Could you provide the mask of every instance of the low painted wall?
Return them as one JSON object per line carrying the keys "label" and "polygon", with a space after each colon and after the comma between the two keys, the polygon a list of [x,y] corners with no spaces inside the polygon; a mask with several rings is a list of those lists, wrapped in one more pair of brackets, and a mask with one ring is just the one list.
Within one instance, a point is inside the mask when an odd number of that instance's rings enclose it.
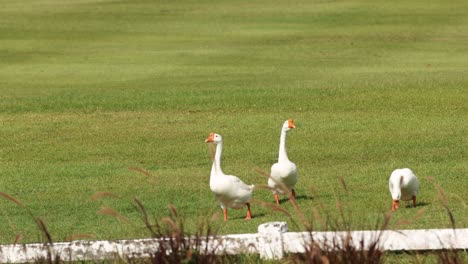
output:
{"label": "low painted wall", "polygon": [[[215,252],[219,254],[241,254],[252,253],[257,254],[266,259],[278,259],[283,257],[285,253],[300,253],[305,252],[305,245],[309,245],[312,240],[320,245],[324,245],[346,241],[353,244],[358,248],[362,246],[366,248],[380,236],[378,247],[384,250],[408,250],[412,251],[423,250],[458,249],[468,249],[468,229],[439,229],[380,231],[325,232],[288,232],[288,225],[284,222],[272,222],[260,225],[257,233],[249,234],[228,235],[208,238],[208,245],[202,245],[208,247],[208,252]],[[0,245],[0,263],[17,263],[34,262],[41,258],[47,258],[48,252],[64,261],[97,260],[109,259],[117,257],[124,258],[135,258],[148,257],[159,249],[158,245],[164,241],[163,239],[139,239],[135,240],[99,241],[79,241],[55,243],[53,245],[35,244]]]}

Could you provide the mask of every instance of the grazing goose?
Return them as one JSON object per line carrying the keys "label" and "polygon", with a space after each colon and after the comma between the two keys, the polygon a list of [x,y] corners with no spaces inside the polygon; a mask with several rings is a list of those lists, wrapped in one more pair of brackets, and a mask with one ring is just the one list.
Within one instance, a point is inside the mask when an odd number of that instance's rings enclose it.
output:
{"label": "grazing goose", "polygon": [[251,219],[250,201],[254,187],[254,185],[248,185],[241,181],[238,177],[224,174],[221,168],[222,142],[222,138],[221,135],[214,133],[210,133],[210,136],[204,142],[211,142],[217,145],[210,176],[210,188],[211,190],[219,201],[224,215],[224,221],[228,221],[227,208],[240,209],[247,205],[247,215],[245,219]]}
{"label": "grazing goose", "polygon": [[268,185],[273,191],[275,200],[277,205],[279,205],[279,199],[278,194],[283,194],[287,191],[291,191],[294,198],[296,195],[294,187],[298,180],[298,174],[296,165],[288,159],[286,148],[286,135],[289,130],[295,128],[294,120],[289,119],[284,122],[281,131],[279,150],[278,162],[272,165],[271,170],[270,177],[268,181]]}
{"label": "grazing goose", "polygon": [[416,196],[419,191],[419,182],[416,176],[411,169],[405,168],[403,169],[397,169],[393,171],[390,177],[389,182],[389,189],[393,200],[391,210],[394,211],[399,208],[399,200],[407,201],[412,200],[413,202],[413,207],[416,207]]}

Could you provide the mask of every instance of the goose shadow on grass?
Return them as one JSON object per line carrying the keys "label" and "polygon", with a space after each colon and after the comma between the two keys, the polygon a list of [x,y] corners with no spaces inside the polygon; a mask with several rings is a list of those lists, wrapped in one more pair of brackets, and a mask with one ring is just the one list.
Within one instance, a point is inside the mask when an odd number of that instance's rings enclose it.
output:
{"label": "goose shadow on grass", "polygon": [[[416,204],[416,208],[420,207],[424,207],[430,205],[430,203],[424,202],[417,202]],[[413,205],[411,201],[404,201],[405,205],[403,206],[406,208],[413,208]]]}
{"label": "goose shadow on grass", "polygon": [[[252,211],[252,215],[251,218],[253,219],[263,217],[267,215],[264,213],[256,213]],[[240,215],[240,216],[229,218],[229,220],[245,220],[245,214],[244,216]]]}
{"label": "goose shadow on grass", "polygon": [[429,205],[430,205],[430,203],[424,202],[418,202],[416,203],[416,207],[413,207],[413,205],[412,201],[400,201],[400,208],[416,208],[416,209],[421,207],[425,207]]}
{"label": "goose shadow on grass", "polygon": [[[312,196],[304,195],[297,195],[295,198],[296,201],[303,200],[312,200],[313,198]],[[289,198],[285,196],[286,197],[284,197],[280,199],[279,198],[280,205],[284,203],[289,202]],[[273,201],[274,203],[274,200]]]}

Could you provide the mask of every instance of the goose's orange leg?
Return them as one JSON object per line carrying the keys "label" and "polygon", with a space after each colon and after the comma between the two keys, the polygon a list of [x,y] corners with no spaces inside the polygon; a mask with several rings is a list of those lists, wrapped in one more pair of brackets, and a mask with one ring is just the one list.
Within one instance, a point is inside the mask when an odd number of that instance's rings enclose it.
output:
{"label": "goose's orange leg", "polygon": [[274,198],[275,200],[277,205],[280,205],[279,198],[278,194],[276,193],[274,194]]}
{"label": "goose's orange leg", "polygon": [[227,210],[227,208],[225,208],[223,209],[224,221],[228,221]]}
{"label": "goose's orange leg", "polygon": [[416,197],[414,194],[412,197],[413,203],[413,207],[416,207]]}
{"label": "goose's orange leg", "polygon": [[247,207],[248,207],[247,214],[245,220],[250,220],[251,218],[251,216],[250,203],[246,203]]}

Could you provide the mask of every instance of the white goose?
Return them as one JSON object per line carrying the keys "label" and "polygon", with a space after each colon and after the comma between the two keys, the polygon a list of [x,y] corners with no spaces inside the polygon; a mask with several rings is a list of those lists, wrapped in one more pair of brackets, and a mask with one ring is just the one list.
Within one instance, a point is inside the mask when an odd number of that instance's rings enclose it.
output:
{"label": "white goose", "polygon": [[245,219],[251,219],[250,202],[254,186],[255,185],[248,185],[241,181],[238,177],[224,174],[221,168],[222,142],[222,137],[218,134],[214,133],[210,133],[210,136],[204,142],[212,142],[217,145],[210,176],[210,188],[211,190],[219,201],[224,215],[224,221],[228,221],[227,212],[227,208],[240,209],[247,205],[247,215]]}
{"label": "white goose", "polygon": [[389,189],[393,200],[391,209],[394,211],[399,208],[399,200],[407,201],[412,200],[413,202],[413,207],[416,207],[416,196],[419,192],[419,182],[416,176],[411,169],[405,168],[403,169],[397,169],[393,171],[390,177],[389,182]]}
{"label": "white goose", "polygon": [[270,177],[268,181],[268,186],[273,190],[275,201],[279,206],[279,199],[278,194],[283,194],[287,191],[291,191],[294,198],[296,195],[294,187],[298,180],[298,174],[296,165],[288,159],[286,148],[286,135],[289,130],[295,128],[294,120],[290,119],[285,121],[282,127],[281,132],[279,151],[278,162],[272,165],[271,170]]}

